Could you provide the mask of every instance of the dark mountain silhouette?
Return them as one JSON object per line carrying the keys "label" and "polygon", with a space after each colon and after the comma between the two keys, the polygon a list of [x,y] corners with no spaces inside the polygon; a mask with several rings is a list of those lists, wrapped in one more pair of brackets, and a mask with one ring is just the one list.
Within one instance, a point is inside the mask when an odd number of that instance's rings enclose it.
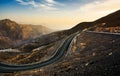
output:
{"label": "dark mountain silhouette", "polygon": [[72,28],[68,30],[68,34],[69,32],[72,33],[73,33],[77,31],[80,31],[86,28],[93,27],[98,26],[96,25],[101,26],[103,22],[104,24],[105,22],[105,26],[103,27],[109,27],[114,26],[112,27],[119,26],[120,26],[120,10],[117,11],[106,16],[96,20],[92,22],[83,22],[78,24]]}
{"label": "dark mountain silhouette", "polygon": [[93,22],[98,23],[110,22],[110,24],[112,20],[112,22],[115,21],[115,22],[120,20],[120,10],[117,11],[106,16],[99,19]]}

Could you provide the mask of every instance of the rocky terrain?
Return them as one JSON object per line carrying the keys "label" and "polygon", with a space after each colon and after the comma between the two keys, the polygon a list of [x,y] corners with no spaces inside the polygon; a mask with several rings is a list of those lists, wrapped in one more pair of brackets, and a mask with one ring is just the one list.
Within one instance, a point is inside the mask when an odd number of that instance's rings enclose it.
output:
{"label": "rocky terrain", "polygon": [[[24,44],[18,47],[14,47],[20,49],[21,52],[19,53],[0,53],[0,61],[8,63],[17,64],[30,64],[36,62],[41,62],[46,60],[53,56],[53,55],[59,47],[64,40],[71,34],[78,31],[80,32],[72,41],[68,51],[63,58],[52,64],[42,68],[32,70],[17,72],[9,74],[0,74],[3,76],[119,76],[120,74],[120,51],[120,36],[119,32],[120,30],[117,28],[120,28],[120,10],[119,10],[115,12],[99,19],[92,22],[86,22],[80,23],[74,27],[68,30],[65,30],[51,33],[40,37],[36,37],[36,38],[31,40],[31,42],[27,43]],[[116,34],[103,34],[98,32],[118,33]],[[95,31],[93,32],[88,32],[90,31]]]}
{"label": "rocky terrain", "polygon": [[36,26],[38,25],[34,26],[36,25],[31,25],[19,24],[15,22],[8,19],[3,19],[5,20],[0,20],[0,42],[1,40],[0,45],[1,50],[2,48],[6,48],[11,47],[11,46],[20,44],[22,41],[22,40],[26,41],[24,40],[29,40],[29,39],[33,38],[46,34],[50,33],[52,30],[46,27],[40,25]]}

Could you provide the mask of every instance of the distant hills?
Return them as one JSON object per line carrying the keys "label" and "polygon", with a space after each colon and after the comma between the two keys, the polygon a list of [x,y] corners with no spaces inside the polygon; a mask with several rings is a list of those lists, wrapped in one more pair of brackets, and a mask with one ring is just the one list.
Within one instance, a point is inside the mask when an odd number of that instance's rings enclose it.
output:
{"label": "distant hills", "polygon": [[[40,25],[36,26],[38,25],[31,25],[19,24],[15,22],[10,20],[11,19],[3,19],[5,20],[0,20],[0,48],[7,48],[5,46],[6,45],[7,46],[12,45],[12,44],[21,40],[24,40],[37,37],[38,36],[39,36],[50,33],[52,30],[44,26]],[[5,45],[4,45],[3,44],[5,43]]]}

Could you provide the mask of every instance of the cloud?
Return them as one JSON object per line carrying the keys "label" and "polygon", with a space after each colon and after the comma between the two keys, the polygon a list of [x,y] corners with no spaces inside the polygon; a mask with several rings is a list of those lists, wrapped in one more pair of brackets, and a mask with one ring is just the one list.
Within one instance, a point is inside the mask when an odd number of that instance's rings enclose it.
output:
{"label": "cloud", "polygon": [[56,8],[56,4],[57,6],[60,5],[62,4],[57,2],[58,1],[50,0],[43,0],[43,2],[37,2],[34,0],[27,0],[29,1],[23,0],[15,0],[18,2],[22,5],[30,5],[38,10],[57,10],[59,8]]}
{"label": "cloud", "polygon": [[53,0],[44,0],[47,2],[51,4],[57,4],[57,2]]}
{"label": "cloud", "polygon": [[96,1],[92,3],[84,5],[85,6],[80,7],[81,12],[82,11],[86,11],[84,12],[89,11],[93,12],[92,11],[99,13],[103,12],[104,10],[104,12],[117,10],[118,9],[120,8],[120,4],[119,6],[120,2],[119,0],[114,1],[112,0],[107,0],[105,1]]}
{"label": "cloud", "polygon": [[91,3],[89,3],[79,7],[79,9],[75,10],[75,12],[73,13],[75,13],[80,17],[82,17],[82,20],[94,20],[101,17],[113,12],[118,11],[116,10],[120,10],[120,0],[115,0],[117,1],[111,0],[98,0],[96,1],[95,1]]}
{"label": "cloud", "polygon": [[50,7],[53,5],[45,4],[40,4],[38,8],[39,11],[39,7],[40,8],[44,10],[50,10],[48,11],[53,10],[51,11],[56,10],[58,9],[54,7]]}
{"label": "cloud", "polygon": [[34,0],[25,1],[23,0],[15,0],[18,2],[22,5],[32,5],[34,7],[38,7],[38,6],[35,2]]}
{"label": "cloud", "polygon": [[15,0],[18,2],[23,5],[27,5],[29,4],[25,4],[27,3],[22,0]]}

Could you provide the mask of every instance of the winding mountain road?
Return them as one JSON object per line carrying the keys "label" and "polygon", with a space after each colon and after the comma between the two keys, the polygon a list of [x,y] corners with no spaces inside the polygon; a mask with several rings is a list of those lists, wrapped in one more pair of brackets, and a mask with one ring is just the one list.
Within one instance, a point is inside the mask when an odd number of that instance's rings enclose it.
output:
{"label": "winding mountain road", "polygon": [[[11,73],[19,71],[30,70],[43,67],[51,64],[57,61],[64,56],[67,51],[69,48],[69,46],[74,37],[80,32],[76,32],[78,33],[75,33],[69,36],[62,44],[58,49],[55,54],[56,55],[54,55],[48,60],[42,62],[38,62],[31,64],[16,65],[4,63],[0,62],[0,73]],[[120,35],[120,33],[112,33],[102,32],[98,32],[88,31],[88,33],[95,33],[99,34],[114,35]]]}
{"label": "winding mountain road", "polygon": [[78,32],[76,33],[75,33],[69,36],[62,44],[56,52],[55,55],[54,55],[48,60],[42,62],[38,62],[31,64],[30,64],[16,65],[4,63],[0,62],[0,73],[11,73],[19,71],[30,70],[43,67],[53,63],[57,61],[62,57],[64,56],[68,49],[70,44],[73,39],[79,32]]}

